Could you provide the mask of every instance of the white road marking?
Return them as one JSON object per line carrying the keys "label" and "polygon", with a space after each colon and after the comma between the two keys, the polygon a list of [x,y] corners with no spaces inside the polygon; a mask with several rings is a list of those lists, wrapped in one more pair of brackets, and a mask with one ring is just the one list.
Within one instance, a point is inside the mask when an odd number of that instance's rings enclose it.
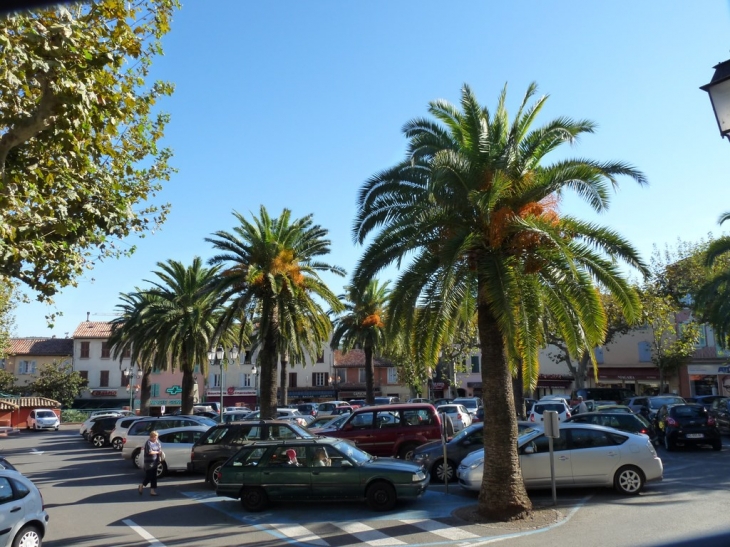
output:
{"label": "white road marking", "polygon": [[298,542],[319,545],[324,547],[328,547],[329,543],[320,538],[320,536],[314,534],[304,526],[298,525],[273,525],[273,528],[286,537]]}
{"label": "white road marking", "polygon": [[402,519],[401,522],[411,525],[444,538],[452,540],[459,540],[479,538],[480,536],[456,527],[451,526],[435,520],[407,519]]}
{"label": "white road marking", "polygon": [[121,521],[128,526],[134,531],[138,534],[144,539],[148,541],[152,547],[165,547],[165,545],[159,541],[153,536],[146,531],[146,530],[129,519]]}
{"label": "white road marking", "polygon": [[406,545],[406,543],[393,537],[391,537],[365,524],[357,522],[351,522],[349,523],[332,523],[333,525],[354,536],[362,542],[372,546],[401,545]]}

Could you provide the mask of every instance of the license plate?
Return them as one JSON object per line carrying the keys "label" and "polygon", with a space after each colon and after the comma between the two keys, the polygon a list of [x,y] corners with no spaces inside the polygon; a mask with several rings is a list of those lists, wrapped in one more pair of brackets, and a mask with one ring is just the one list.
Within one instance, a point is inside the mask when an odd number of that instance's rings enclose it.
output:
{"label": "license plate", "polygon": [[704,434],[700,433],[695,433],[691,434],[687,434],[686,437],[687,438],[703,438],[704,436]]}

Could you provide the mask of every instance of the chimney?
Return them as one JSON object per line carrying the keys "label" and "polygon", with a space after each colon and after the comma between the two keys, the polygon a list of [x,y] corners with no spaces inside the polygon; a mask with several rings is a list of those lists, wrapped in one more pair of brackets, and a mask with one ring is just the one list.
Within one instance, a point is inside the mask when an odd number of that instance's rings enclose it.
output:
{"label": "chimney", "polygon": [[90,314],[90,312],[87,312],[87,323],[89,322]]}

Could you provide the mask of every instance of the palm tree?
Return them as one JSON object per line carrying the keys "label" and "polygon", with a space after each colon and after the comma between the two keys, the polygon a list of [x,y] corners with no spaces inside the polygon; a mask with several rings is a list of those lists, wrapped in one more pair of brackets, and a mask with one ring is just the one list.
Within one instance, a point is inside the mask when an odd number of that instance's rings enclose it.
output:
{"label": "palm tree", "polygon": [[[730,334],[730,269],[727,265],[730,258],[730,236],[723,236],[711,242],[706,252],[705,259],[705,267],[715,270],[711,277],[700,289],[697,300],[700,308],[704,314],[704,318],[712,327],[715,332],[716,338],[723,347],[728,347],[728,338]],[[730,212],[726,212],[719,218],[719,225],[730,219]]]}
{"label": "palm tree", "polygon": [[344,303],[344,313],[335,319],[335,327],[331,342],[331,349],[340,349],[344,352],[354,348],[362,348],[365,358],[366,400],[368,404],[374,404],[374,373],[373,352],[385,345],[385,310],[389,299],[388,282],[381,284],[376,280],[372,280],[361,290],[353,284],[345,288],[347,292],[339,297]]}
{"label": "palm tree", "polygon": [[285,208],[279,218],[271,218],[265,208],[261,205],[259,217],[250,222],[238,213],[233,213],[239,223],[231,232],[217,231],[212,238],[205,238],[221,253],[210,259],[210,264],[222,266],[217,286],[221,301],[226,302],[220,323],[223,329],[234,317],[246,316],[255,317],[253,344],[260,349],[258,357],[261,368],[261,417],[276,418],[276,387],[277,356],[286,352],[291,358],[319,354],[331,331],[331,323],[318,300],[338,311],[342,305],[321,279],[318,272],[328,272],[343,276],[345,272],[341,268],[317,261],[318,257],[329,254],[330,242],[326,237],[328,231],[312,222],[312,214],[292,221],[290,211]]}
{"label": "palm tree", "polygon": [[516,367],[521,365],[526,383],[536,384],[539,351],[545,340],[542,320],[549,312],[573,356],[601,342],[607,323],[596,286],[613,293],[627,316],[633,319],[637,316],[638,298],[616,265],[619,260],[646,272],[636,250],[622,237],[608,229],[558,213],[561,193],[572,189],[599,213],[607,208],[610,188],[622,174],[644,184],[644,175],[629,165],[618,162],[604,163],[583,159],[565,159],[550,165],[540,165],[547,154],[595,128],[592,122],[558,118],[539,128],[531,128],[547,97],[538,98],[528,106],[537,88],[531,84],[511,124],[505,105],[506,88],[501,92],[495,113],[479,105],[469,86],[462,89],[461,109],[443,100],[430,103],[429,113],[437,120],[415,119],[403,127],[410,144],[404,162],[373,176],[360,189],[353,235],[358,244],[373,236],[356,268],[352,283],[362,288],[384,268],[410,259],[390,293],[390,322],[418,329],[422,362],[435,364],[458,310],[471,294],[475,298],[482,365],[482,387],[486,422],[484,441],[491,454],[485,460],[479,511],[487,517],[505,520],[527,515],[532,507],[524,489],[517,452],[517,434],[512,379]]}
{"label": "palm tree", "polygon": [[158,351],[168,359],[173,370],[178,368],[183,372],[181,410],[184,415],[192,413],[194,401],[194,373],[196,365],[200,365],[202,374],[207,375],[208,362],[207,355],[208,349],[215,346],[216,338],[217,314],[219,310],[219,298],[214,290],[219,268],[205,268],[200,257],[195,257],[192,264],[186,267],[182,263],[172,260],[156,263],[160,271],[154,272],[159,280],[149,282],[153,285],[147,292],[151,300],[144,318],[147,333],[156,336]]}

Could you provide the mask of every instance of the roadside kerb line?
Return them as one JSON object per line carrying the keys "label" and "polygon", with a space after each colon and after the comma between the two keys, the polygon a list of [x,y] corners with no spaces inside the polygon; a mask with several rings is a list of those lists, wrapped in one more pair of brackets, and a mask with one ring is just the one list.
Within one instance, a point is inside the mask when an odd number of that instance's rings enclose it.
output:
{"label": "roadside kerb line", "polygon": [[129,527],[138,534],[144,539],[149,542],[152,547],[167,547],[143,528],[130,519],[126,519],[122,521],[122,522]]}

